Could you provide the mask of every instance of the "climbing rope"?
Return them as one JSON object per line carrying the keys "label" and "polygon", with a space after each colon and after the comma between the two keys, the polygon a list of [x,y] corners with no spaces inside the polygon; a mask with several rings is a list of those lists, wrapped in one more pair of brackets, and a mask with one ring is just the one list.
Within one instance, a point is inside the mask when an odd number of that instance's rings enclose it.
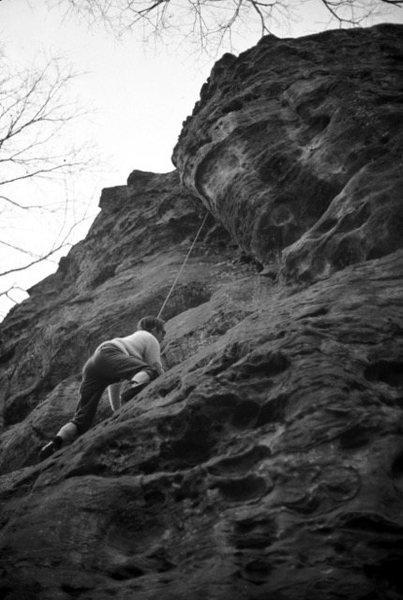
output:
{"label": "climbing rope", "polygon": [[163,303],[159,312],[157,316],[159,319],[172,293],[175,288],[176,284],[184,269],[194,247],[203,228],[209,214],[207,210],[206,213],[197,233],[187,254],[180,269],[177,274],[174,280],[166,298]]}

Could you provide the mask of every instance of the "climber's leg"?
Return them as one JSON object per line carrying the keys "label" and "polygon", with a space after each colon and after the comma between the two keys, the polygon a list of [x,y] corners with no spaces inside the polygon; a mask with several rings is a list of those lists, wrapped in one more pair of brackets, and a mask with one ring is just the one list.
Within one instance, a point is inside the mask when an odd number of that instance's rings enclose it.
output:
{"label": "climber's leg", "polygon": [[148,373],[151,379],[155,377],[155,371],[148,365],[144,362],[132,356],[127,355],[111,343],[107,342],[101,346],[96,355],[97,367],[104,377],[108,379],[109,384],[124,380],[130,380],[135,375],[141,371]]}
{"label": "climber's leg", "polygon": [[63,426],[52,440],[41,449],[40,456],[40,460],[47,458],[59,449],[65,444],[73,441],[90,427],[93,421],[99,401],[103,392],[109,383],[99,376],[96,361],[93,355],[84,366],[83,370],[82,381],[80,387],[80,395],[75,414],[72,421]]}
{"label": "climber's leg", "polygon": [[[149,365],[133,357],[127,355],[111,343],[104,343],[84,365],[82,381],[80,388],[80,395],[75,414],[72,421],[63,426],[53,440],[43,447],[40,454],[41,461],[51,455],[65,443],[70,443],[80,435],[87,431],[93,422],[100,399],[104,391],[110,384],[134,377],[137,373],[141,372],[143,381],[154,379],[158,375]],[[143,388],[145,383],[141,383]]]}
{"label": "climber's leg", "polygon": [[80,386],[79,395],[79,399],[74,416],[71,422],[75,425],[78,431],[79,436],[89,429],[94,420],[97,408],[100,400],[105,389],[109,385],[110,381],[106,374],[102,373],[98,359],[96,354],[88,360],[83,369],[82,381]]}
{"label": "climber's leg", "polygon": [[70,422],[62,427],[54,438],[43,447],[40,452],[40,460],[44,460],[61,448],[64,444],[68,444],[74,441],[79,435],[77,427],[74,423]]}
{"label": "climber's leg", "polygon": [[118,349],[112,344],[106,343],[101,348],[100,363],[104,362],[103,373],[108,375],[111,381],[121,381],[125,379],[132,381],[132,386],[121,395],[121,402],[125,403],[147,385],[150,381],[158,376],[158,373],[147,364],[131,356],[126,355]]}

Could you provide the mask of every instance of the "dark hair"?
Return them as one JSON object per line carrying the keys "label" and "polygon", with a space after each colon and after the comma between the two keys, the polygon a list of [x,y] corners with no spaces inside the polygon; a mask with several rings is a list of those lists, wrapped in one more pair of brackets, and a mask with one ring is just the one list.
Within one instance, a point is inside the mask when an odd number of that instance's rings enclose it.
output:
{"label": "dark hair", "polygon": [[149,332],[153,329],[157,329],[163,332],[165,323],[161,318],[150,316],[146,316],[141,318],[137,325],[137,330],[144,330]]}

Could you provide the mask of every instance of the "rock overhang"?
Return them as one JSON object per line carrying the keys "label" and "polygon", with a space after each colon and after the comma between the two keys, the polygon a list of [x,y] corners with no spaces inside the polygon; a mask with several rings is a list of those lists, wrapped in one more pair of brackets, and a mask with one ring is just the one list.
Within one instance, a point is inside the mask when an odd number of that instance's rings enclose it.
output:
{"label": "rock overhang", "polygon": [[236,57],[227,54],[214,68],[191,117],[186,121],[173,156],[182,181],[227,229],[242,249],[266,266],[275,261],[284,278],[310,281],[324,277],[348,264],[382,256],[402,246],[399,232],[403,207],[400,201],[403,146],[403,111],[401,103],[401,62],[403,58],[402,25],[381,25],[363,30],[340,30],[294,39],[263,38],[257,46]]}

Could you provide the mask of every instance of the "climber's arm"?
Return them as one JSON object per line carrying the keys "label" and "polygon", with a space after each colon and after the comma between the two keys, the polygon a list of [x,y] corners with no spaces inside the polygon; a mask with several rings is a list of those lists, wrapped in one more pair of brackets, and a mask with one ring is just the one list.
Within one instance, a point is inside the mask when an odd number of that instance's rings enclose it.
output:
{"label": "climber's arm", "polygon": [[155,362],[150,366],[157,372],[159,376],[163,374],[164,372],[161,362]]}
{"label": "climber's arm", "polygon": [[160,345],[158,341],[152,336],[148,337],[145,352],[144,359],[147,364],[159,374],[157,375],[163,375],[164,371],[161,360]]}

